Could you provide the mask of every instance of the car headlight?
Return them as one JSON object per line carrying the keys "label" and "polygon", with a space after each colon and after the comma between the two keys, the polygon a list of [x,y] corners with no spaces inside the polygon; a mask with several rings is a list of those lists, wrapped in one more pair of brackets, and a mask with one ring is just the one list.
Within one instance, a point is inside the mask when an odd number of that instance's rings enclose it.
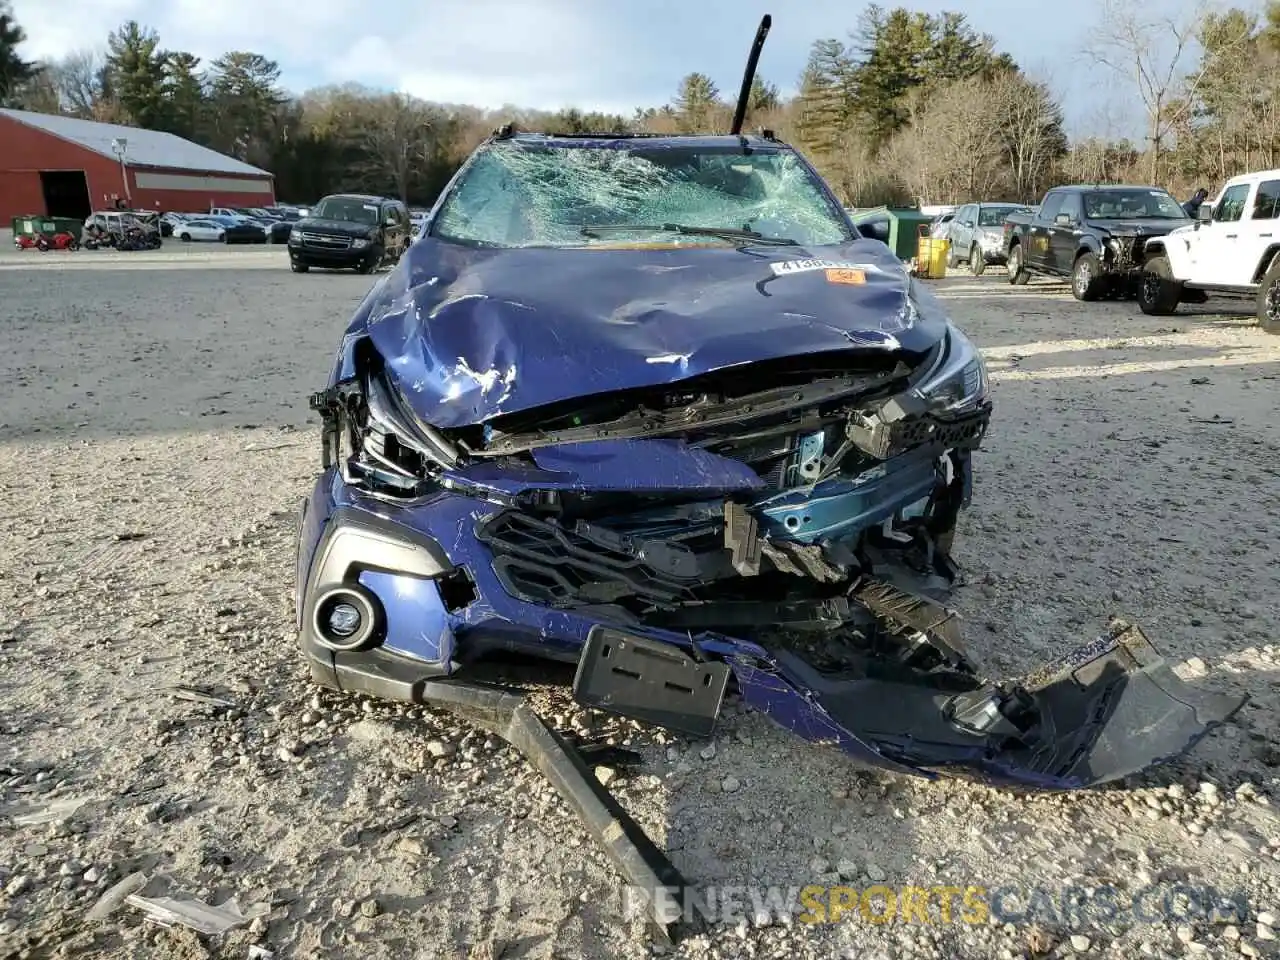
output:
{"label": "car headlight", "polygon": [[352,243],[352,249],[362,249],[368,246],[370,241],[366,239],[355,239]]}
{"label": "car headlight", "polygon": [[294,234],[290,234],[288,241],[289,246],[301,246],[301,239],[300,235]]}
{"label": "car headlight", "polygon": [[957,327],[950,326],[940,354],[933,367],[915,387],[916,392],[924,399],[933,412],[957,414],[967,412],[987,402],[990,398],[990,385],[985,363],[977,349]]}

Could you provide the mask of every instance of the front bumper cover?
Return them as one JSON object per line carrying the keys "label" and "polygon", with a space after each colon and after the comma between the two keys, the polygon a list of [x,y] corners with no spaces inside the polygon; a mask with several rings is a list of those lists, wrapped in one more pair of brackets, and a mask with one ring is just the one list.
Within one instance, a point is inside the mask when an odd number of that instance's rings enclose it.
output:
{"label": "front bumper cover", "polygon": [[[701,736],[709,732],[730,674],[746,702],[809,741],[834,744],[860,764],[927,778],[946,773],[1011,786],[1066,790],[1105,783],[1182,754],[1241,707],[1245,700],[1198,690],[1179,680],[1137,627],[1121,623],[1033,675],[1012,681],[984,682],[962,652],[955,616],[935,602],[884,580],[863,578],[846,598],[824,601],[820,616],[836,629],[869,613],[891,628],[892,645],[858,654],[835,669],[784,645],[774,646],[714,633],[605,620],[588,605],[558,606],[514,596],[490,547],[477,535],[503,508],[447,491],[407,505],[373,500],[350,487],[331,469],[320,478],[304,509],[298,559],[298,628],[316,680],[340,689],[413,702],[428,702],[433,683],[463,673],[469,660],[496,650],[524,652],[579,665],[575,691],[582,702]],[[338,583],[351,585],[376,597],[385,618],[375,642],[360,650],[333,650],[321,643],[313,615],[315,599]],[[620,643],[632,655],[662,652],[611,673],[600,651],[615,655]],[[653,692],[683,687],[700,689],[664,698]],[[789,611],[781,606],[768,614],[784,625]],[[682,685],[680,675],[711,679]],[[809,603],[803,617],[817,617]]]}

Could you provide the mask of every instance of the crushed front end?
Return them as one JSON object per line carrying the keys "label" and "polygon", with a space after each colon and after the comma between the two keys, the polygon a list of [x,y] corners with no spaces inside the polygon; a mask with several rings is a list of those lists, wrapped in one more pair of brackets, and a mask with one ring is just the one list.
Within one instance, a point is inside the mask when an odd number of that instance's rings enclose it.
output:
{"label": "crushed front end", "polygon": [[304,508],[298,555],[298,628],[317,680],[342,689],[417,702],[436,680],[462,676],[483,657],[515,652],[578,664],[574,693],[583,703],[699,736],[711,733],[727,685],[734,682],[746,702],[807,739],[836,744],[860,762],[911,774],[953,773],[1049,788],[1099,784],[1182,752],[1240,704],[1190,689],[1173,675],[1136,628],[1120,626],[1028,679],[984,682],[964,652],[956,617],[937,600],[956,574],[949,554],[958,514],[971,496],[971,458],[987,430],[991,409],[985,366],[969,340],[951,326],[929,351],[853,350],[740,364],[674,382],[577,397],[446,429],[424,422],[369,336],[348,336],[330,387],[311,400],[323,419],[325,468]]}

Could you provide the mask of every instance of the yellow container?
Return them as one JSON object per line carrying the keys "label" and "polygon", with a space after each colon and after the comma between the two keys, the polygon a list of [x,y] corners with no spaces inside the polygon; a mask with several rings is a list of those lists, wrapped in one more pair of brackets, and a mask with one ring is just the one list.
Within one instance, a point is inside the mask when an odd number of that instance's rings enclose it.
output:
{"label": "yellow container", "polygon": [[949,239],[929,237],[923,228],[917,244],[916,270],[917,276],[927,279],[941,279],[946,277],[947,265],[950,243]]}

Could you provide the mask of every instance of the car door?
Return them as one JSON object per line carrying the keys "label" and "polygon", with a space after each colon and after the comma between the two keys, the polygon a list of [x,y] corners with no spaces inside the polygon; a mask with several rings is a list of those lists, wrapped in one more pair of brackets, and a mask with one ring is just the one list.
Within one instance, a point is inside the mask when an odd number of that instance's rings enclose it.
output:
{"label": "car door", "polygon": [[407,209],[401,203],[392,203],[389,208],[394,222],[390,228],[393,232],[393,248],[401,253],[408,246],[409,231],[409,218]]}
{"label": "car door", "polygon": [[974,226],[976,219],[976,206],[972,204],[967,204],[960,207],[951,225],[949,238],[952,248],[958,257],[966,257],[972,243]]}
{"label": "car door", "polygon": [[1276,237],[1280,235],[1280,179],[1272,179],[1258,183],[1251,202],[1249,219],[1240,223],[1241,230],[1238,242],[1240,255],[1236,261],[1240,271],[1238,283],[1242,285],[1253,285],[1258,268],[1265,253],[1276,242]]}
{"label": "car door", "polygon": [[1084,212],[1081,195],[1076,192],[1063,193],[1062,201],[1054,220],[1049,226],[1050,232],[1048,266],[1057,271],[1066,274],[1074,268],[1076,253],[1080,249],[1081,239],[1084,233]]}
{"label": "car door", "polygon": [[1065,199],[1063,192],[1050,192],[1046,196],[1038,214],[1029,224],[1027,232],[1028,241],[1023,252],[1023,263],[1036,268],[1050,270],[1054,270],[1051,249],[1052,227]]}
{"label": "car door", "polygon": [[1200,223],[1190,247],[1190,280],[1194,283],[1217,286],[1232,285],[1231,277],[1239,277],[1241,269],[1231,261],[1239,255],[1240,225],[1253,184],[1249,181],[1228,184],[1214,205],[1212,220]]}

